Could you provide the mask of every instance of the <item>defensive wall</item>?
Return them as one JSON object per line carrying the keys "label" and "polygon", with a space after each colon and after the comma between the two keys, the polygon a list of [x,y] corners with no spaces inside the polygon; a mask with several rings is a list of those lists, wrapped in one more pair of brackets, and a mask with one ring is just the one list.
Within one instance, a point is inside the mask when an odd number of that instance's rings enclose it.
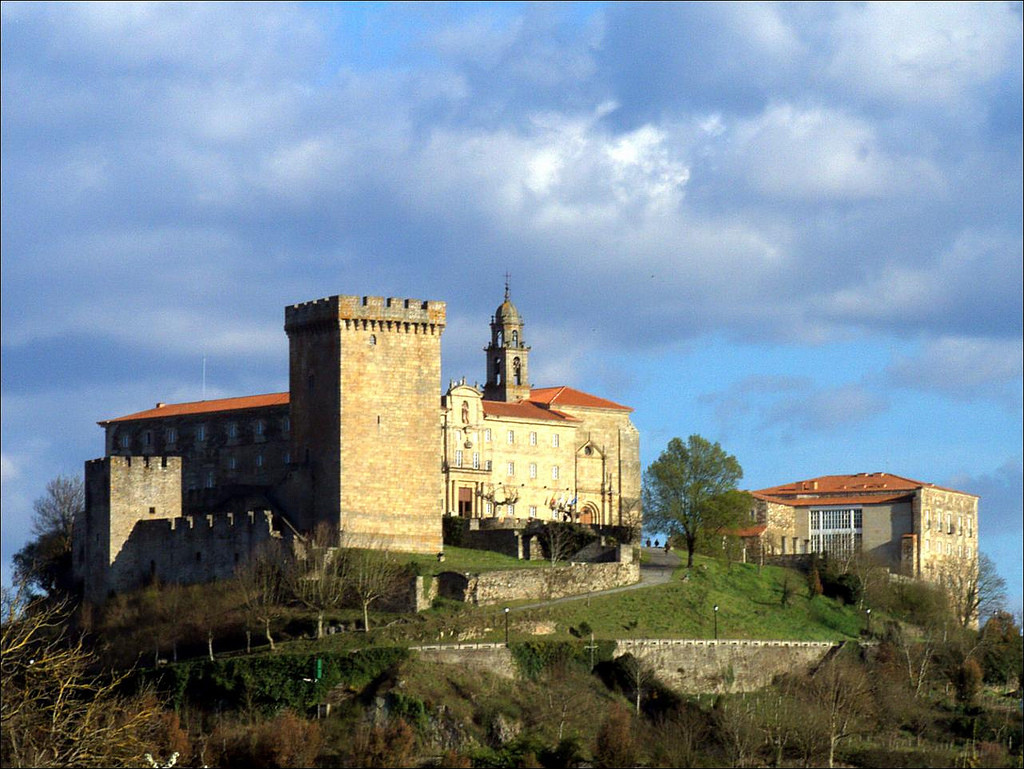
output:
{"label": "defensive wall", "polygon": [[[755,691],[769,685],[776,677],[788,673],[805,673],[811,671],[840,645],[828,642],[725,640],[634,639],[617,641],[614,657],[630,653],[654,668],[658,679],[672,689],[687,694],[710,693],[734,693]],[[420,658],[431,662],[459,665],[470,670],[487,672],[513,680],[518,675],[510,650],[500,643],[481,643],[477,644],[429,645],[414,647]]]}

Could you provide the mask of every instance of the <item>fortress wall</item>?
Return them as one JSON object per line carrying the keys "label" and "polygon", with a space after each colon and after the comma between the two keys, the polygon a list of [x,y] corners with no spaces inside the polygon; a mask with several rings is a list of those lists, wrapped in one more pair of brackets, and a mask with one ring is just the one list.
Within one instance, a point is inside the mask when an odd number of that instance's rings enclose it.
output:
{"label": "fortress wall", "polygon": [[153,579],[182,584],[198,583],[231,578],[237,569],[259,548],[268,542],[283,543],[282,535],[274,528],[272,514],[268,511],[252,511],[244,515],[229,513],[181,517],[169,520],[146,520],[137,522],[111,566],[109,582],[111,588],[119,591],[136,588]]}

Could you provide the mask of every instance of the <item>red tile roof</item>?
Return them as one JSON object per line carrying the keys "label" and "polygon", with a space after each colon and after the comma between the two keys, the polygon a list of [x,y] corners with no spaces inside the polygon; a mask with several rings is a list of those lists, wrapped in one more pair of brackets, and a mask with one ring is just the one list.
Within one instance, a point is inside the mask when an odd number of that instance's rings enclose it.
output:
{"label": "red tile roof", "polygon": [[742,538],[759,537],[767,530],[767,524],[757,524],[746,528],[726,530],[723,533],[728,535]]}
{"label": "red tile roof", "polygon": [[903,494],[923,488],[927,488],[964,493],[956,490],[883,472],[845,475],[829,475],[758,490],[753,495],[788,499],[835,495],[851,497],[875,496],[903,492]]}
{"label": "red tile roof", "polygon": [[762,500],[786,505],[792,507],[813,507],[847,505],[886,504],[900,502],[911,502],[914,494],[875,494],[871,493],[842,495],[824,495],[793,497],[772,496],[757,492],[752,492],[752,496]]}
{"label": "red tile roof", "polygon": [[112,423],[211,413],[287,405],[289,401],[289,393],[285,392],[201,401],[177,404],[158,404],[155,408],[120,417],[102,421],[98,423],[102,426]]}
{"label": "red tile roof", "polygon": [[567,386],[540,388],[531,389],[529,400],[547,406],[559,406],[597,408],[620,410],[633,412],[632,408],[583,392]]}
{"label": "red tile roof", "polygon": [[531,401],[510,402],[483,400],[482,405],[485,416],[494,417],[504,417],[528,420],[543,420],[565,422],[577,422],[577,419],[553,409],[544,408]]}

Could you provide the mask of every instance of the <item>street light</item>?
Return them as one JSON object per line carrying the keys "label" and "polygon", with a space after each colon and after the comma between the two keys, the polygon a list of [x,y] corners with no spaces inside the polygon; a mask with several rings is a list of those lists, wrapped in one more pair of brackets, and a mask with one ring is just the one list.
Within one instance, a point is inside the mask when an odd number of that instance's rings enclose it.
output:
{"label": "street light", "polygon": [[866,611],[867,627],[867,633],[869,637],[871,634],[871,609],[867,607]]}
{"label": "street light", "polygon": [[509,614],[510,610],[509,606],[504,608],[505,622],[505,646],[508,647],[509,645]]}
{"label": "street light", "polygon": [[719,609],[719,605],[715,604],[713,608],[714,614],[714,638],[717,642],[718,638],[718,627],[717,618]]}

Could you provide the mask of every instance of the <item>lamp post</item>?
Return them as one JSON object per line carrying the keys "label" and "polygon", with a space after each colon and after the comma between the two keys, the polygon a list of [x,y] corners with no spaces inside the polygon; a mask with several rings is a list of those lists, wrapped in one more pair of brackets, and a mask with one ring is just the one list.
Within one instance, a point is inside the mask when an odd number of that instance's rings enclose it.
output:
{"label": "lamp post", "polygon": [[718,627],[717,618],[719,609],[719,605],[715,604],[713,607],[714,615],[714,638],[717,642],[718,638]]}
{"label": "lamp post", "polygon": [[870,638],[871,632],[871,610],[872,609],[868,608],[865,610],[866,614],[867,628],[867,633]]}
{"label": "lamp post", "polygon": [[509,614],[510,610],[509,606],[504,608],[505,624],[505,646],[508,647],[509,645]]}

